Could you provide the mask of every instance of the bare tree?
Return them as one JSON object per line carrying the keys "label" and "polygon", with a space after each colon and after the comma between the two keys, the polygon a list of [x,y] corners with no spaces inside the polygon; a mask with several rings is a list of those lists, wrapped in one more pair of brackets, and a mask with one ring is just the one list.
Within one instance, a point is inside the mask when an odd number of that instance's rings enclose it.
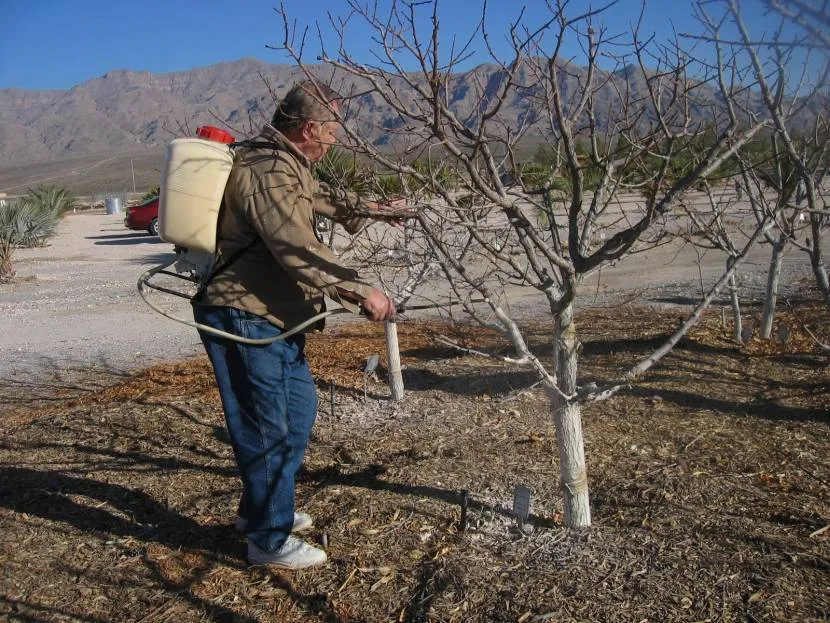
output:
{"label": "bare tree", "polygon": [[[467,40],[452,42],[444,52],[437,2],[390,2],[383,8],[348,0],[349,15],[330,20],[340,39],[333,48],[321,38],[320,65],[304,65],[307,30],[298,30],[283,10],[284,47],[307,74],[338,82],[338,89],[349,95],[349,106],[331,112],[344,117],[367,105],[386,107],[384,127],[346,123],[348,146],[383,170],[406,178],[431,191],[419,199],[419,232],[428,243],[429,260],[439,264],[448,293],[473,320],[502,334],[515,352],[504,359],[533,369],[549,396],[558,439],[565,521],[571,527],[587,527],[591,522],[580,407],[587,400],[600,400],[624,388],[663,357],[691,327],[771,224],[770,215],[763,215],[734,254],[734,262],[712,286],[692,314],[661,348],[620,374],[620,382],[606,389],[577,386],[579,341],[574,316],[578,288],[586,277],[646,245],[659,243],[684,194],[710,176],[772,122],[768,114],[741,114],[739,107],[726,105],[739,97],[730,85],[738,70],[720,55],[709,64],[693,63],[677,39],[661,45],[635,28],[630,41],[611,34],[601,21],[602,8],[573,15],[566,1],[551,3],[547,21],[527,25],[521,14],[505,33],[511,43],[509,58],[502,58],[491,48],[485,13]],[[534,354],[518,320],[511,293],[533,290],[545,299],[552,321],[553,359],[549,364]],[[523,177],[519,150],[524,140],[534,137],[546,141],[553,155],[542,184],[532,189]],[[359,19],[373,31],[374,62],[364,62],[351,55],[345,37],[346,25]],[[464,87],[474,93],[457,106],[460,66],[476,44],[488,51],[492,66],[463,73]],[[578,64],[563,55],[567,41],[578,41],[585,55]],[[383,150],[372,140],[379,129],[386,136]],[[640,193],[634,200],[622,196],[633,191]],[[451,184],[442,174],[451,170]]]}
{"label": "bare tree", "polygon": [[[715,188],[707,180],[704,184],[705,194],[702,200],[695,196],[686,196],[679,202],[688,221],[688,227],[680,229],[678,236],[691,244],[706,250],[718,250],[726,255],[725,265],[728,271],[739,256],[746,241],[755,231],[755,222],[745,224],[738,208],[737,197],[730,192]],[[733,321],[733,341],[742,342],[743,331],[738,278],[733,270],[728,280],[729,291]]]}
{"label": "bare tree", "polygon": [[764,0],[765,4],[773,11],[779,14],[788,22],[794,23],[804,30],[804,38],[787,43],[787,47],[821,47],[830,48],[830,5],[824,0]]}
{"label": "bare tree", "polygon": [[761,338],[770,339],[777,301],[781,267],[785,251],[790,246],[797,247],[808,253],[812,252],[803,236],[809,221],[805,217],[804,194],[800,192],[800,179],[787,153],[780,150],[777,132],[771,139],[772,150],[768,161],[773,165],[768,167],[761,164],[746,164],[741,158],[741,175],[748,189],[748,200],[756,217],[760,219],[767,215],[774,219],[775,228],[765,231],[765,239],[771,248],[771,253],[766,285],[760,331]]}
{"label": "bare tree", "polygon": [[[769,148],[759,161],[749,163],[738,154],[743,185],[750,191],[750,201],[756,216],[768,215],[775,219],[777,234],[767,230],[765,236],[772,249],[762,324],[762,336],[770,338],[781,261],[785,248],[791,244],[808,254],[817,285],[826,302],[830,305],[830,285],[822,249],[822,240],[830,221],[824,186],[828,168],[828,117],[830,63],[827,27],[830,23],[830,7],[825,3],[815,3],[808,0],[767,0],[766,5],[783,17],[778,29],[770,36],[754,37],[745,23],[737,0],[724,0],[718,4],[724,14],[716,19],[708,12],[711,3],[700,3],[698,11],[709,32],[700,39],[717,46],[733,59],[746,58],[748,75],[760,96],[760,102],[773,127]],[[735,35],[728,43],[720,30],[726,21],[733,27]],[[795,27],[795,38],[784,39],[784,25]],[[807,223],[811,236],[804,238],[800,236]],[[765,194],[766,189],[775,196],[771,201]]]}

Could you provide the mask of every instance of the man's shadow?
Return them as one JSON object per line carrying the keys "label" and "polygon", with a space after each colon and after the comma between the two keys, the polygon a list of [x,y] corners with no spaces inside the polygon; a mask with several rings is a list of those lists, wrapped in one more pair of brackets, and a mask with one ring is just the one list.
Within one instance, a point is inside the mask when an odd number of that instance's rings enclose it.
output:
{"label": "man's shadow", "polygon": [[[170,509],[142,491],[86,478],[73,476],[54,471],[41,471],[4,465],[0,470],[0,506],[15,512],[71,525],[84,532],[129,537],[141,542],[162,544],[175,551],[199,551],[207,561],[181,581],[170,580],[152,560],[145,558],[145,563],[155,582],[170,595],[188,602],[197,610],[207,613],[207,620],[218,622],[256,623],[257,619],[202,598],[192,590],[219,564],[242,569],[246,568],[243,538],[229,538],[231,527],[226,525],[204,526]],[[325,596],[314,592],[304,594],[298,590],[290,578],[277,575],[272,578],[274,585],[287,592],[293,600],[328,623],[342,623],[342,619],[331,609]],[[7,597],[0,592],[0,600],[17,608],[30,609],[49,614],[75,617],[75,613]],[[78,502],[71,498],[78,496],[95,500],[101,504]],[[106,505],[126,515],[129,520],[105,509]],[[84,616],[84,620],[98,620]]]}
{"label": "man's shadow", "polygon": [[[191,590],[218,562],[242,567],[243,549],[237,539],[228,539],[229,526],[204,526],[167,508],[142,491],[53,471],[40,471],[19,467],[5,466],[0,469],[0,505],[12,511],[68,524],[84,532],[129,537],[144,543],[153,542],[165,545],[173,550],[198,550],[204,554],[207,564],[182,582],[171,580],[148,558],[144,561],[158,585],[170,594],[191,603],[194,607],[207,613],[212,621],[234,620],[243,623],[255,623],[255,619],[238,613],[229,608],[207,602]],[[12,600],[0,595],[1,599],[19,608],[36,610],[64,616],[72,613],[26,601]],[[100,504],[81,503],[71,499],[78,496],[97,500]],[[110,506],[130,519],[121,517],[103,507]]]}
{"label": "man's shadow", "polygon": [[[21,467],[5,466],[0,469],[0,505],[13,511],[69,524],[84,532],[105,533],[125,537],[129,536],[147,542],[156,542],[172,548],[192,548],[195,542],[201,547],[232,557],[239,557],[241,547],[227,538],[228,526],[204,526],[166,507],[144,492],[119,485],[52,471],[40,471]],[[75,495],[99,501],[102,505],[79,503],[72,499]],[[127,520],[104,507],[109,506],[132,518]]]}

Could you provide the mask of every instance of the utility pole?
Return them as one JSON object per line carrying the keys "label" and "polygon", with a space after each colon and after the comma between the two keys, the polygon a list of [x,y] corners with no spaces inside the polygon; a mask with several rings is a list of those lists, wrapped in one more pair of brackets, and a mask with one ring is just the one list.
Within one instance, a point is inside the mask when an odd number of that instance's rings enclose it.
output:
{"label": "utility pole", "polygon": [[132,157],[130,161],[131,165],[132,182],[133,186],[133,192],[135,195],[136,191],[135,178],[133,163],[133,160]]}

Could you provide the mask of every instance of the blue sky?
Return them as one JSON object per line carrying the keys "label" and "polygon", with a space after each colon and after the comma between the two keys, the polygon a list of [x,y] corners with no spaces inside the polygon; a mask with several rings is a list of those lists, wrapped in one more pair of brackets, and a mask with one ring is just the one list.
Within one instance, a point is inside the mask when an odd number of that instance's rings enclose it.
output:
{"label": "blue sky", "polygon": [[[248,57],[276,63],[289,61],[284,54],[265,47],[281,43],[282,23],[274,9],[279,3],[273,0],[143,0],[128,2],[109,0],[0,0],[0,24],[4,24],[0,41],[0,88],[66,89],[117,68],[158,73],[177,71]],[[650,0],[646,7],[644,31],[664,38],[671,35],[673,25],[679,32],[696,29],[688,0]],[[441,27],[447,46],[453,33],[461,40],[469,36],[480,16],[481,0],[443,0],[440,6]],[[345,16],[345,0],[284,0],[286,11],[302,24],[326,23],[328,10]],[[505,52],[506,25],[515,19],[523,5],[510,0],[489,0],[486,19],[493,38],[491,42],[500,54]],[[628,32],[640,13],[639,1],[621,0],[602,17],[612,32]],[[742,0],[748,22],[755,32],[772,32],[776,22],[763,14],[759,0]],[[350,50],[361,60],[367,60],[368,32],[355,22],[349,26]],[[527,0],[525,14],[527,23],[538,23],[546,12],[544,0]],[[481,40],[473,46],[474,55],[467,63],[467,67],[489,60]],[[570,5],[575,11],[587,7],[588,3],[572,0]],[[578,54],[578,48],[566,49],[566,54]]]}

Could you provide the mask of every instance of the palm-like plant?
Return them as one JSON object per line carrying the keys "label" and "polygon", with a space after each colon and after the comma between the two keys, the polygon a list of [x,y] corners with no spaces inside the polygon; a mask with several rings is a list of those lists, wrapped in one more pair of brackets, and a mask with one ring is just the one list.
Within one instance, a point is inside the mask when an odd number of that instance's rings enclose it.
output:
{"label": "palm-like plant", "polygon": [[332,147],[320,161],[314,166],[313,173],[317,179],[335,189],[348,190],[360,195],[366,193],[369,187],[367,175],[360,166],[353,154],[339,147]]}
{"label": "palm-like plant", "polygon": [[29,189],[27,197],[31,203],[35,205],[37,210],[47,214],[51,214],[54,218],[54,225],[56,226],[58,221],[63,214],[73,209],[76,205],[76,200],[69,193],[66,189],[56,186],[42,186],[34,189]]}
{"label": "palm-like plant", "polygon": [[12,280],[15,274],[12,255],[15,248],[41,246],[56,232],[61,216],[75,205],[75,201],[64,188],[52,187],[40,187],[35,189],[30,189],[25,197],[13,201],[7,205],[0,207],[0,283],[6,283]]}

